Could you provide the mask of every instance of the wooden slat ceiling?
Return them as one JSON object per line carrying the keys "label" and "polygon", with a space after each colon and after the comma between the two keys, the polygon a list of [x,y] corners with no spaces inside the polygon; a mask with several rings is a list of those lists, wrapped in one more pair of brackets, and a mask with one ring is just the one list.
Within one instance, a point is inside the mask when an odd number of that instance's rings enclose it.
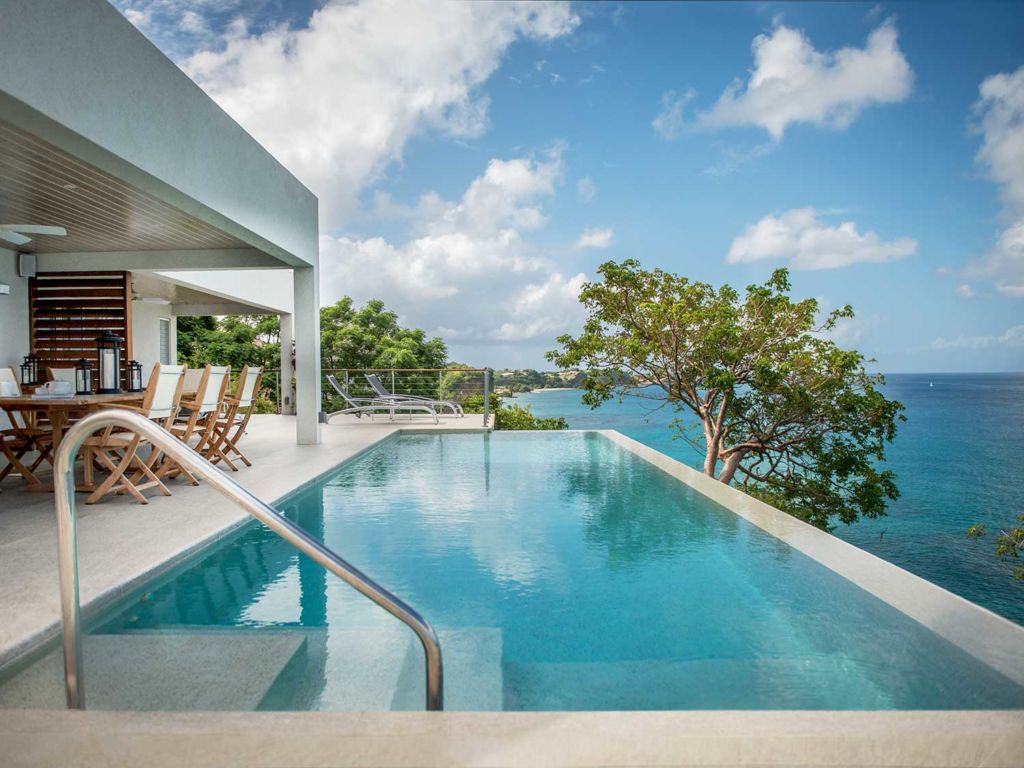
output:
{"label": "wooden slat ceiling", "polygon": [[[32,241],[16,249],[30,253],[219,249],[244,248],[243,242],[75,158],[59,149],[0,120],[0,223],[29,224],[63,226],[69,234],[65,237],[31,235]],[[12,247],[0,240],[0,247]]]}

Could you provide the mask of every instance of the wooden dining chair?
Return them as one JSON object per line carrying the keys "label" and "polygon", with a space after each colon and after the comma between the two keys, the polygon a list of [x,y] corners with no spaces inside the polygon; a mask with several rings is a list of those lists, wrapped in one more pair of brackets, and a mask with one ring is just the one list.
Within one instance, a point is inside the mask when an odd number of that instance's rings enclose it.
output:
{"label": "wooden dining chair", "polygon": [[247,466],[252,466],[251,462],[238,447],[238,443],[244,434],[250,419],[255,409],[254,403],[262,377],[261,367],[246,366],[241,369],[234,394],[225,398],[226,410],[213,427],[215,436],[210,443],[206,453],[208,459],[215,464],[223,461],[233,472],[238,470],[232,458],[240,460]]}
{"label": "wooden dining chair", "polygon": [[[7,463],[0,470],[0,482],[15,470],[31,487],[41,484],[34,472],[43,462],[52,459],[52,433],[48,426],[40,424],[34,414],[30,415],[11,409],[4,409],[10,426],[0,430],[0,451]],[[8,367],[0,367],[0,381],[8,382],[12,391],[19,397],[23,394],[17,377],[13,369]],[[33,451],[37,454],[30,464],[22,460]]]}
{"label": "wooden dining chair", "polygon": [[[150,443],[139,435],[131,432],[108,427],[101,433],[86,439],[83,448],[86,487],[92,490],[85,503],[92,504],[111,493],[129,493],[140,505],[149,503],[141,491],[156,487],[163,495],[172,495],[158,474],[162,453],[156,446],[151,446],[150,454],[144,458],[139,449]],[[178,412],[186,367],[157,364],[153,368],[140,407],[123,404],[107,404],[103,408],[120,408],[140,413],[169,431]],[[94,472],[97,465],[110,473],[98,486],[94,484]],[[195,485],[199,482],[183,469],[179,468]]]}
{"label": "wooden dining chair", "polygon": [[50,381],[63,381],[75,385],[76,383],[76,370],[74,367],[66,368],[61,368],[47,367],[47,373]]}
{"label": "wooden dining chair", "polygon": [[[194,450],[203,455],[216,436],[215,427],[225,401],[230,380],[230,366],[217,366],[207,365],[202,369],[191,369],[189,373],[199,370],[201,374],[194,384],[193,396],[180,399],[181,410],[170,431],[187,445],[195,438]],[[185,388],[189,388],[189,382],[186,376]]]}

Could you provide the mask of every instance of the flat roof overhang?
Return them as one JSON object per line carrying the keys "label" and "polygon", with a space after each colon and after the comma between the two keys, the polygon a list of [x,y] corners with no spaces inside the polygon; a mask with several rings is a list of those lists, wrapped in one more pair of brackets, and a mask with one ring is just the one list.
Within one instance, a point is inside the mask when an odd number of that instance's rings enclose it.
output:
{"label": "flat roof overhang", "polygon": [[72,259],[90,254],[136,254],[132,264],[112,265],[107,257],[102,268],[148,269],[286,268],[318,265],[317,198],[105,0],[6,0],[4,22],[19,31],[0,47],[0,222],[66,226],[68,237],[38,237],[16,250],[41,254],[62,254]]}

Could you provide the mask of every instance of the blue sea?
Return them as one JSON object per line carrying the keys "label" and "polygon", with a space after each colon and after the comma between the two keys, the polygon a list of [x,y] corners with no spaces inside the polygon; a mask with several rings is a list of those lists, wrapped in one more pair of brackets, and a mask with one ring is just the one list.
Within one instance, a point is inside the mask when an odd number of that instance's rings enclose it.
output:
{"label": "blue sea", "polygon": [[[888,452],[887,465],[897,473],[901,495],[885,517],[837,527],[835,535],[1016,622],[1024,624],[1024,583],[1013,578],[1013,562],[999,562],[994,553],[994,535],[1024,513],[1024,374],[888,374],[885,394],[905,404],[907,419]],[[651,402],[634,398],[608,403],[593,411],[581,403],[579,390],[551,390],[519,395],[514,402],[529,406],[537,416],[564,416],[572,429],[612,428],[697,468],[703,459],[669,426],[675,415],[667,409],[651,410]],[[967,540],[965,530],[974,523],[983,523],[989,532],[982,540]]]}

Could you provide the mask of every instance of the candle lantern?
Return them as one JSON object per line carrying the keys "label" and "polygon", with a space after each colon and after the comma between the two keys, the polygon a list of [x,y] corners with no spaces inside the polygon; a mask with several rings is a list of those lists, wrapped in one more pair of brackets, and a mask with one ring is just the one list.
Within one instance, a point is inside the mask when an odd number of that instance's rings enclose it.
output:
{"label": "candle lantern", "polygon": [[91,361],[85,358],[78,359],[75,369],[75,373],[76,393],[82,395],[92,394],[92,366]]}
{"label": "candle lantern", "polygon": [[134,360],[130,360],[127,364],[127,388],[129,392],[139,392],[143,390],[142,375],[142,365],[138,362]]}
{"label": "candle lantern", "polygon": [[96,340],[97,344],[97,355],[98,387],[96,391],[99,394],[121,394],[120,381],[120,366],[122,338],[117,336],[109,330],[105,330]]}
{"label": "candle lantern", "polygon": [[20,367],[21,381],[21,385],[36,385],[39,381],[38,371],[39,369],[39,357],[32,352],[24,357],[23,362]]}

